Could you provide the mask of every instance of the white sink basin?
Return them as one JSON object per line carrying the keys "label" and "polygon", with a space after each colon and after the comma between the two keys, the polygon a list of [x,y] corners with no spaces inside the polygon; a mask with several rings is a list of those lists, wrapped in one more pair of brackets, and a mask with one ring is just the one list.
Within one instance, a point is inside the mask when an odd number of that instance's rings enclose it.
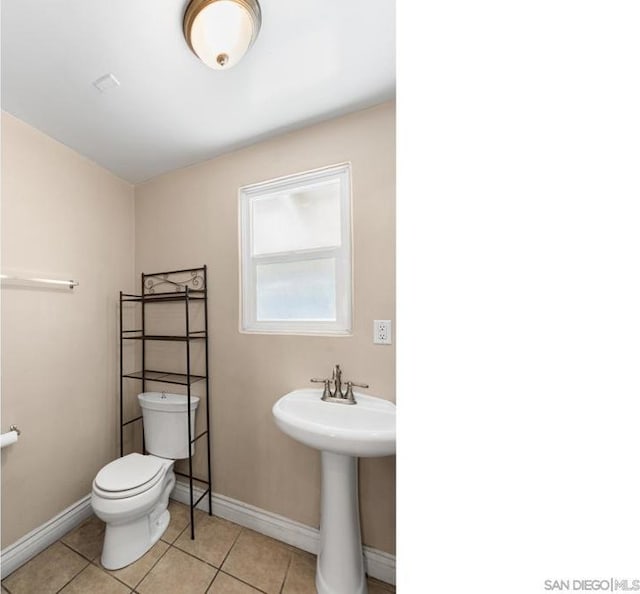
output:
{"label": "white sink basin", "polygon": [[279,399],[273,407],[275,422],[282,431],[299,442],[319,450],[357,457],[385,456],[395,454],[396,448],[396,407],[392,402],[376,397],[355,392],[356,405],[326,402],[321,400],[322,389],[301,389],[290,392]]}
{"label": "white sink basin", "polygon": [[289,393],[280,398],[273,407],[273,416],[278,427],[285,433],[296,440],[320,451],[322,473],[321,490],[320,539],[315,583],[318,594],[367,594],[367,583],[364,569],[360,529],[357,482],[357,457],[390,456],[396,451],[396,408],[394,404],[381,398],[359,393],[354,394],[357,405],[321,401],[321,389],[300,389]]}

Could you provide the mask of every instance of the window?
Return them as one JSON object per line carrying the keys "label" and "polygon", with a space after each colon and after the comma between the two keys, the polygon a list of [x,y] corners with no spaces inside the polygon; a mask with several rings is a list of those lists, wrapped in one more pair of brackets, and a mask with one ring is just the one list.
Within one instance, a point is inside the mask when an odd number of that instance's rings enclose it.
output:
{"label": "window", "polygon": [[241,330],[247,332],[301,334],[351,334],[351,199],[350,164],[342,164],[240,188],[241,312]]}

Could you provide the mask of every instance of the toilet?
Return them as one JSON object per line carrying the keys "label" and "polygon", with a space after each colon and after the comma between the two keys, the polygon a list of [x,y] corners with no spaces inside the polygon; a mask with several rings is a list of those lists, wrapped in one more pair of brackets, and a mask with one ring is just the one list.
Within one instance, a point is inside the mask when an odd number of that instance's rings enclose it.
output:
{"label": "toilet", "polygon": [[[131,564],[147,552],[161,537],[169,523],[168,499],[176,481],[173,466],[175,460],[189,458],[189,443],[186,419],[187,396],[157,392],[146,392],[138,395],[138,400],[142,410],[145,445],[148,454],[131,453],[109,463],[98,472],[92,484],[91,505],[96,516],[106,523],[101,563],[106,569],[115,570]],[[195,432],[195,413],[200,398],[192,396],[190,418],[192,439]],[[190,452],[194,454],[194,443]]]}

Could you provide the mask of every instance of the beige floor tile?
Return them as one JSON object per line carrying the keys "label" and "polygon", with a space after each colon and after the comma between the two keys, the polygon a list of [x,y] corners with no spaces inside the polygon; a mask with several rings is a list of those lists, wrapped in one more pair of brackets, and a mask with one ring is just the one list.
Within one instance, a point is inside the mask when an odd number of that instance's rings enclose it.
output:
{"label": "beige floor tile", "polygon": [[171,546],[167,552],[153,568],[136,589],[140,594],[199,594],[204,594],[211,583],[217,571],[215,568]]}
{"label": "beige floor tile", "polygon": [[397,592],[394,585],[372,578],[368,578],[368,590],[369,594],[388,594]]}
{"label": "beige floor tile", "polygon": [[4,582],[5,587],[13,594],[45,594],[57,592],[90,563],[87,560],[60,542],[56,542],[10,575]]}
{"label": "beige floor tile", "polygon": [[82,555],[90,560],[97,559],[101,554],[104,540],[105,524],[94,515],[93,515],[74,530],[63,536],[61,540],[66,544]]}
{"label": "beige floor tile", "polygon": [[290,559],[293,552],[289,547],[270,538],[247,529],[243,529],[222,567],[225,572],[234,576],[269,594],[278,594],[283,583]]}
{"label": "beige floor tile", "polygon": [[240,581],[233,577],[228,575],[223,572],[218,572],[211,587],[207,592],[207,594],[261,594],[260,591]]}
{"label": "beige floor tile", "polygon": [[315,580],[316,570],[316,557],[308,553],[297,551],[293,553],[290,565],[285,580],[282,594],[316,594]]}
{"label": "beige floor tile", "polygon": [[190,529],[184,530],[173,545],[219,568],[241,531],[241,527],[233,523],[198,510],[195,510],[195,539],[191,540]]}
{"label": "beige floor tile", "polygon": [[168,507],[170,514],[170,523],[161,538],[162,540],[171,544],[173,543],[184,529],[190,522],[190,512],[189,507],[180,503],[174,501],[170,501]]}
{"label": "beige floor tile", "polygon": [[131,589],[110,576],[101,569],[94,565],[89,565],[85,569],[60,591],[60,594],[129,594]]}
{"label": "beige floor tile", "polygon": [[110,574],[133,588],[137,586],[162,556],[170,546],[166,543],[159,540],[148,552],[135,562],[119,570],[105,570]]}

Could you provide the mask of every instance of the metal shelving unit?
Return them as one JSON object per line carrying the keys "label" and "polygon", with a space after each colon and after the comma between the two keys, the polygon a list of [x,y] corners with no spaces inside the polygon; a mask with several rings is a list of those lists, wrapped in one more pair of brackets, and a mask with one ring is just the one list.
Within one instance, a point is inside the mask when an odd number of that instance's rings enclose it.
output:
{"label": "metal shelving unit", "polygon": [[[141,381],[141,392],[146,391],[146,383],[151,381],[186,386],[187,411],[191,410],[192,384],[205,381],[205,398],[206,430],[194,437],[192,434],[188,411],[186,415],[189,443],[188,474],[174,470],[175,474],[189,479],[191,539],[195,539],[194,518],[194,509],[203,498],[208,495],[208,512],[212,516],[211,489],[211,454],[209,402],[210,398],[209,377],[207,283],[207,266],[197,268],[153,273],[141,273],[141,295],[120,293],[120,456],[124,456],[124,428],[130,424],[142,420],[142,416],[124,421],[124,378]],[[184,303],[184,333],[179,335],[153,334],[146,334],[146,308],[153,304],[169,302]],[[185,343],[185,372],[147,369],[146,341],[179,342]],[[206,436],[207,452],[207,479],[194,476],[191,445]],[[123,348],[125,341],[141,341],[141,371],[125,372],[123,358]],[[127,303],[139,303],[141,307],[141,328],[128,330],[123,328],[123,305]],[[204,342],[205,371],[198,374],[192,372],[191,353],[191,345],[193,341]],[[204,309],[204,329],[191,330],[191,304],[200,304]],[[208,486],[205,491],[194,503],[193,486],[194,481]],[[143,452],[144,450],[144,428],[143,430]]]}

